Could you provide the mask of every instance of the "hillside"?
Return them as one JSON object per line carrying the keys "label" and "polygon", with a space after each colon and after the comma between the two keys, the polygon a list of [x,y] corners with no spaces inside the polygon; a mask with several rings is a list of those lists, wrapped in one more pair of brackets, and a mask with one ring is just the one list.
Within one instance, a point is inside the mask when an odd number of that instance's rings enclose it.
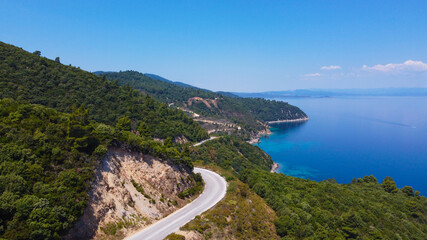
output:
{"label": "hillside", "polygon": [[62,65],[61,63],[47,59],[36,54],[32,54],[11,45],[0,42],[0,98],[12,98],[18,100],[47,106],[70,114],[73,106],[87,108],[89,112],[89,119],[110,125],[118,124],[119,120],[126,123],[129,130],[138,131],[145,136],[164,139],[168,137],[184,139],[195,142],[207,138],[207,133],[195,122],[190,119],[181,111],[169,108],[166,104],[155,101],[149,95],[144,95],[128,86],[121,87],[115,82],[110,81],[75,67]]}
{"label": "hillside", "polygon": [[366,176],[362,179],[355,179],[349,184],[337,184],[333,179],[321,182],[317,182],[294,177],[247,169],[240,174],[239,178],[246,183],[274,209],[279,218],[275,222],[278,235],[286,239],[420,239],[427,239],[427,198],[421,197],[419,192],[407,186],[398,190],[393,180],[387,176],[380,185],[374,176]]}
{"label": "hillside", "polygon": [[267,154],[258,147],[245,142],[238,138],[233,136],[223,136],[223,137],[207,142],[190,152],[190,156],[194,162],[200,160],[205,164],[212,164],[223,168],[232,170],[235,172],[239,172],[245,169],[261,169],[269,172],[274,162],[268,154]]}
{"label": "hillside", "polygon": [[203,165],[203,167],[212,169],[224,176],[227,180],[228,185],[227,194],[224,200],[220,202],[214,207],[196,218],[181,228],[178,234],[185,236],[185,240],[223,239],[237,240],[252,239],[264,239],[273,240],[281,238],[277,235],[274,222],[278,218],[274,211],[267,205],[265,201],[252,190],[244,183],[237,178],[228,170],[210,165]]}
{"label": "hillside", "polygon": [[194,117],[196,121],[200,121],[205,128],[211,132],[227,132],[239,135],[247,139],[257,134],[259,131],[266,130],[266,124],[268,121],[297,119],[307,117],[303,111],[296,107],[283,102],[266,100],[259,98],[240,98],[236,96],[231,96],[189,86],[189,85],[184,86],[180,83],[173,82],[155,75],[147,75],[134,71],[124,71],[120,72],[96,72],[101,75],[112,81],[116,80],[121,85],[129,85],[140,91],[149,95],[158,100],[188,112]]}
{"label": "hillside", "polygon": [[186,189],[190,189],[196,184],[194,176],[188,168],[147,155],[117,148],[110,148],[106,156],[97,168],[91,190],[89,192],[88,206],[79,220],[67,235],[65,239],[119,239],[151,224],[175,211],[193,199],[183,199],[179,197]]}
{"label": "hillside", "polygon": [[[95,171],[101,167],[100,162],[108,152],[111,147],[122,149],[113,152],[125,152],[134,151],[152,156],[144,158],[152,158],[150,166],[156,161],[164,162],[164,169],[171,169],[180,170],[176,181],[169,180],[172,187],[177,185],[181,180],[190,174],[192,166],[188,154],[180,153],[180,149],[171,145],[167,145],[100,123],[89,121],[88,111],[81,108],[75,109],[71,114],[61,113],[55,110],[38,105],[23,104],[10,99],[2,99],[0,104],[0,237],[8,239],[57,239],[61,236],[65,235],[82,214],[90,202],[88,194],[93,187],[92,182]],[[169,192],[165,186],[163,194],[152,191],[149,199],[159,200],[162,194],[172,201],[176,200],[176,195],[194,186],[197,183],[185,182],[182,186]],[[138,162],[133,164],[132,170],[145,177],[150,176],[143,170],[145,166]],[[139,216],[151,219],[144,212],[124,221],[131,221]],[[127,184],[132,183],[131,174],[120,180]],[[142,179],[138,177],[133,177],[137,184],[143,183]],[[159,203],[153,205],[166,207],[166,203]],[[144,189],[151,189],[145,184]],[[157,173],[156,177],[162,176]],[[109,207],[114,207],[116,203]]]}
{"label": "hillside", "polygon": [[[263,219],[263,224],[269,225],[269,221],[274,221],[276,232],[283,239],[427,239],[427,199],[408,186],[398,190],[394,181],[387,176],[380,185],[374,176],[366,176],[362,179],[355,179],[349,184],[339,184],[333,179],[319,182],[268,172],[271,158],[260,149],[234,138],[224,138],[213,140],[192,150],[191,156],[197,164],[201,164],[208,167],[215,166],[221,166],[220,171],[226,171],[225,177],[232,182],[237,179],[250,186],[246,193],[240,193],[244,187],[235,182],[240,190],[233,189],[232,195],[234,199],[217,206],[198,219],[193,220],[184,229],[198,232],[202,239],[210,239],[210,236],[224,236],[228,239],[245,239],[255,236],[264,234],[259,227],[259,221],[251,220],[254,214]],[[252,210],[251,214],[242,213],[233,209],[247,209],[246,201],[239,200],[241,194],[249,198],[252,191],[262,198],[276,213],[278,217],[270,220],[256,210]],[[241,222],[229,220],[238,218],[245,223],[242,227]],[[253,209],[260,207],[254,204]],[[254,234],[253,229],[259,229]],[[275,239],[271,236],[265,239]]]}
{"label": "hillside", "polygon": [[[200,126],[180,110],[173,109],[129,87],[122,87],[101,77],[39,56],[39,51],[32,54],[13,46],[0,42],[0,219],[0,238],[11,239],[59,239],[64,237],[89,208],[127,209],[129,212],[118,211],[105,220],[98,210],[92,222],[84,222],[90,226],[98,226],[98,228],[87,229],[86,234],[96,231],[109,236],[126,228],[141,226],[182,206],[186,198],[201,191],[200,179],[192,173],[192,161],[180,143],[205,139],[208,135]],[[135,161],[120,160],[114,163],[114,159],[105,157],[119,154],[145,156]],[[98,195],[103,198],[127,196],[128,201],[98,202],[93,195]],[[129,169],[113,168],[109,170],[123,173],[118,180],[111,178],[111,172],[105,170],[105,166],[125,166]],[[149,186],[155,178],[167,185],[160,191]],[[157,214],[151,215],[142,209],[150,209]],[[162,173],[172,172],[167,175],[159,174],[156,170]],[[114,181],[109,183],[106,178]]]}

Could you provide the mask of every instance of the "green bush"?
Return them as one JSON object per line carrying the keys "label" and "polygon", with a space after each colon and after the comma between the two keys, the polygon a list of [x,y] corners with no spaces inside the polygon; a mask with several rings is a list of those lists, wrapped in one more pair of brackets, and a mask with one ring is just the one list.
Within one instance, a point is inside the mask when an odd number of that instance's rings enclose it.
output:
{"label": "green bush", "polygon": [[179,193],[178,196],[179,198],[184,199],[197,194],[203,191],[204,187],[204,183],[202,178],[200,174],[198,173],[196,174],[192,174],[187,177],[187,181],[191,183],[193,186]]}

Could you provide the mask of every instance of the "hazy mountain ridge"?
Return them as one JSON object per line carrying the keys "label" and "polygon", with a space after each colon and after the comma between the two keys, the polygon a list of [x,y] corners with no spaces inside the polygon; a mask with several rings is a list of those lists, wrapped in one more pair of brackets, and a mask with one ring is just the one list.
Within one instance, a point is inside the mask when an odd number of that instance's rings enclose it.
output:
{"label": "hazy mountain ridge", "polygon": [[[149,77],[153,79],[157,79],[158,80],[167,82],[183,87],[189,88],[202,89],[200,88],[181,82],[177,81],[172,81],[170,80],[155,74],[148,73],[144,73],[144,75]],[[203,89],[203,90],[207,90],[205,89]]]}
{"label": "hazy mountain ridge", "polygon": [[292,97],[323,97],[346,96],[427,96],[427,88],[373,88],[371,89],[302,89],[283,91],[278,91],[256,92],[253,93],[235,92],[232,93],[236,95],[242,97],[252,97],[269,98]]}

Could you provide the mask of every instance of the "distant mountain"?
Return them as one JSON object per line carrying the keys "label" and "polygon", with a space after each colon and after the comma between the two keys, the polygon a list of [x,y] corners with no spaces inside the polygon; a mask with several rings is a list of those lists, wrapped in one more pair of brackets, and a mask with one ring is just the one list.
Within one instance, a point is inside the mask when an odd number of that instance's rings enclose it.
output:
{"label": "distant mountain", "polygon": [[232,94],[242,97],[269,98],[292,97],[322,97],[345,96],[427,96],[427,88],[374,88],[370,89],[301,89],[285,91],[273,91],[254,93],[242,93],[236,92]]}
{"label": "distant mountain", "polygon": [[234,98],[238,98],[239,96],[235,94],[230,92],[218,91],[217,93],[222,95],[225,96]]}
{"label": "distant mountain", "polygon": [[[153,79],[155,79],[166,82],[171,83],[175,85],[180,86],[186,88],[191,88],[203,90],[210,92],[212,92],[213,91],[202,88],[199,88],[192,85],[177,81],[172,81],[170,80],[155,74],[145,73],[144,74],[144,75]],[[223,96],[236,98],[240,96],[238,96],[230,92],[220,91],[215,92]]]}
{"label": "distant mountain", "polygon": [[177,81],[172,81],[170,80],[155,74],[145,73],[144,74],[144,75],[153,79],[154,79],[170,83],[183,87],[188,88],[202,89],[188,84]]}
{"label": "distant mountain", "polygon": [[94,73],[92,74],[100,75],[108,73],[111,73],[115,71],[96,71],[91,73]]}

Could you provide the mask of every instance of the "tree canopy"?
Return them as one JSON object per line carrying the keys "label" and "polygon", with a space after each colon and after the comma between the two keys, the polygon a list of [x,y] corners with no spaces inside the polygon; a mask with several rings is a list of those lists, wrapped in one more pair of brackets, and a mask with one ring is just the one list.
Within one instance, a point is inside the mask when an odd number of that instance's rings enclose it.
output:
{"label": "tree canopy", "polygon": [[[177,107],[185,107],[205,117],[225,118],[242,126],[243,130],[250,133],[254,133],[265,128],[262,124],[268,121],[292,119],[302,118],[306,117],[305,113],[298,108],[287,103],[279,101],[275,101],[258,98],[242,98],[228,94],[218,93],[207,90],[180,84],[165,80],[156,79],[135,71],[121,71],[119,72],[96,72],[97,75],[103,76],[112,81],[116,81],[120,85],[129,85],[142,92],[147,94],[160,101],[169,104],[173,103]],[[189,105],[189,100],[196,97],[216,102],[209,107],[204,103],[200,101],[193,101]]]}
{"label": "tree canopy", "polygon": [[121,86],[115,81],[109,81],[104,78],[71,66],[66,66],[38,55],[41,54],[32,54],[11,45],[0,42],[0,94],[0,98],[12,98],[16,100],[43,105],[68,113],[72,111],[73,106],[88,108],[88,119],[111,125],[116,124],[120,118],[127,117],[131,120],[131,129],[136,131],[139,125],[143,122],[147,127],[147,136],[162,138],[184,136],[189,140],[196,142],[208,137],[207,133],[195,122],[180,110],[169,108],[166,104],[155,101],[152,97],[140,93],[128,85]]}
{"label": "tree canopy", "polygon": [[11,99],[2,99],[0,105],[0,238],[13,239],[58,239],[67,232],[82,213],[87,205],[88,198],[87,193],[90,188],[90,181],[99,161],[107,152],[109,146],[119,147],[123,146],[129,149],[148,154],[192,168],[192,164],[188,153],[182,151],[180,147],[170,143],[166,145],[143,136],[139,136],[125,129],[117,128],[89,120],[88,109],[80,108],[74,108],[71,114],[62,113],[50,108],[39,105],[23,104]]}

